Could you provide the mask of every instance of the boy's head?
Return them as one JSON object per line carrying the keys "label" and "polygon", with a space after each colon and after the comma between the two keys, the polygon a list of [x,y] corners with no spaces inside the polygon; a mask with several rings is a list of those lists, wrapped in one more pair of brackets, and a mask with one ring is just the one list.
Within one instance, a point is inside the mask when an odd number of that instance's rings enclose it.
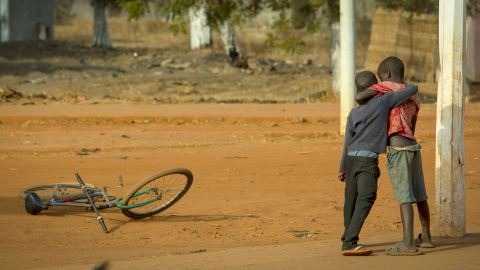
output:
{"label": "boy's head", "polygon": [[357,93],[358,93],[362,92],[378,82],[376,77],[374,73],[369,71],[363,71],[359,73],[358,73],[355,78],[355,84],[357,89]]}
{"label": "boy's head", "polygon": [[391,81],[399,83],[404,83],[404,65],[402,61],[398,58],[393,56],[390,56],[381,62],[378,68],[377,72],[379,77],[381,81]]}

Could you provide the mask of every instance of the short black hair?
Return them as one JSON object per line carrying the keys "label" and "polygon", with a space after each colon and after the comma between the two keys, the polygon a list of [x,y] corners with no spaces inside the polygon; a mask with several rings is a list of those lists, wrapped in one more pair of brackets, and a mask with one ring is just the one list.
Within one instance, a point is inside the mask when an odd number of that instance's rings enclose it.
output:
{"label": "short black hair", "polygon": [[361,92],[367,89],[371,86],[378,83],[377,79],[374,73],[370,71],[363,71],[359,73],[358,73],[355,78],[355,83],[358,92]]}
{"label": "short black hair", "polygon": [[380,64],[378,68],[377,72],[379,75],[383,74],[388,71],[395,77],[404,79],[404,63],[399,58],[394,56],[390,56],[383,60]]}

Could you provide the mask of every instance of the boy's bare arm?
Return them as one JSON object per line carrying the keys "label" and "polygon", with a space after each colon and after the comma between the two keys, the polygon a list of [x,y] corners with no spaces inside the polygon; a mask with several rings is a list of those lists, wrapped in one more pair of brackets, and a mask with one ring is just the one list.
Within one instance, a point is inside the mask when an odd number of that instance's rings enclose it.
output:
{"label": "boy's bare arm", "polygon": [[374,90],[368,89],[365,90],[357,94],[355,97],[356,102],[360,105],[364,104],[366,100],[367,100],[377,95],[379,92]]}
{"label": "boy's bare arm", "polygon": [[390,92],[385,95],[385,100],[390,107],[393,108],[400,106],[402,103],[406,101],[418,92],[418,86],[417,86],[413,84],[409,83],[406,88],[395,92]]}

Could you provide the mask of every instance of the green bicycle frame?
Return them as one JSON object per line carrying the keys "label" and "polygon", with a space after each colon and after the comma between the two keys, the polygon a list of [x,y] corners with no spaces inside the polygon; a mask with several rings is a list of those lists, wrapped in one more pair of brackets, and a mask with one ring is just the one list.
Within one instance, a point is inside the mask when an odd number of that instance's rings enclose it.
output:
{"label": "green bicycle frame", "polygon": [[[158,197],[153,199],[142,203],[129,205],[125,206],[120,204],[120,200],[121,200],[125,197],[123,196],[121,197],[119,197],[115,202],[117,207],[124,209],[128,209],[138,207],[143,206],[158,200],[161,198]],[[150,189],[134,194],[132,197],[136,197],[143,194],[148,193],[152,190]]]}

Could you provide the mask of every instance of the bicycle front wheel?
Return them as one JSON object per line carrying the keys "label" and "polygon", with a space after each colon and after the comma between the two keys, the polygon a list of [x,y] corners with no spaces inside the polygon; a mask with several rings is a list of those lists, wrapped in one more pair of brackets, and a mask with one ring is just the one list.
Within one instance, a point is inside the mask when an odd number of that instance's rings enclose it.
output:
{"label": "bicycle front wheel", "polygon": [[[53,197],[54,200],[59,200],[77,197],[85,195],[78,183],[59,183],[55,184],[42,185],[31,187],[24,189],[19,192],[19,196],[21,199],[25,199],[28,193],[34,192],[40,197],[43,202],[47,202]],[[95,189],[96,187],[95,185],[86,183],[85,186]],[[54,195],[55,188],[58,192]]]}
{"label": "bicycle front wheel", "polygon": [[124,206],[129,206],[129,208],[122,208],[121,210],[124,215],[131,218],[138,219],[152,216],[165,210],[174,204],[184,196],[191,186],[193,182],[193,174],[189,170],[182,168],[173,168],[158,172],[148,177],[133,187],[124,197],[120,204]]}

